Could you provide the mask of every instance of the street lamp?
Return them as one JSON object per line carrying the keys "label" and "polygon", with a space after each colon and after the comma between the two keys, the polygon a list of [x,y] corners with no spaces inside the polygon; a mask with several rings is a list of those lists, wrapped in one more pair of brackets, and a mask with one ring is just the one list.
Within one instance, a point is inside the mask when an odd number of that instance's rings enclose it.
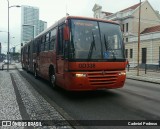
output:
{"label": "street lamp", "polygon": [[[7,0],[8,4],[8,46],[7,59],[9,62],[9,49],[10,51],[9,47],[10,43],[10,38],[9,25],[9,9],[13,7],[22,7],[18,5],[9,6],[9,0]],[[7,63],[7,71],[9,71],[9,63]]]}

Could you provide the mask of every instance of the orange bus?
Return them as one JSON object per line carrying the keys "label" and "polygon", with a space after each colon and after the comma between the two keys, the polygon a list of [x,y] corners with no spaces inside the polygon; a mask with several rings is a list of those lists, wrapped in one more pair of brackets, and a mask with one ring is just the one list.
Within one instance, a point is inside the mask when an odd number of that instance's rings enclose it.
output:
{"label": "orange bus", "polygon": [[37,36],[31,41],[23,46],[21,50],[22,58],[22,67],[28,71],[33,72],[35,77],[39,76],[50,81],[51,85],[54,87],[59,86],[67,90],[72,90],[76,91],[89,90],[119,88],[123,87],[126,77],[126,73],[125,69],[126,65],[126,61],[124,51],[124,45],[120,25],[117,23],[100,19],[88,18],[86,17],[68,16],[63,18],[47,29]]}

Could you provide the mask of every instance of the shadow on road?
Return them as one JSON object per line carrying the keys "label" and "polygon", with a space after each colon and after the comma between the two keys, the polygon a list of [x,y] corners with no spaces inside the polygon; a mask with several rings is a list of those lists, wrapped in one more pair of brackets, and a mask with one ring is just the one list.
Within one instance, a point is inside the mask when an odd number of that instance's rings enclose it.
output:
{"label": "shadow on road", "polygon": [[91,91],[68,91],[64,89],[63,89],[60,87],[56,87],[56,89],[52,89],[54,88],[50,85],[49,81],[46,80],[42,78],[38,77],[37,81],[35,81],[33,77],[34,75],[32,73],[28,73],[32,75],[30,76],[25,76],[27,75],[26,71],[19,71],[31,84],[32,82],[32,85],[42,92],[47,96],[51,98],[55,95],[57,95],[57,96],[65,98],[72,101],[81,101],[85,100],[84,101],[97,99],[106,98],[110,99],[119,98],[121,95],[114,92],[114,90],[117,90],[115,89],[107,89]]}

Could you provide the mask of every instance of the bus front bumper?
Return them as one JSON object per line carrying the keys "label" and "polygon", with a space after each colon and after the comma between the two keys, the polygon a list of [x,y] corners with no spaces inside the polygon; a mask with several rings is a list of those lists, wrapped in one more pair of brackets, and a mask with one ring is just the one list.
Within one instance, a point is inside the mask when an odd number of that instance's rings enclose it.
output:
{"label": "bus front bumper", "polygon": [[65,75],[65,89],[70,90],[80,91],[91,90],[104,89],[108,89],[119,88],[123,87],[126,77],[126,71],[124,70],[122,71],[105,71],[87,72],[67,72]]}

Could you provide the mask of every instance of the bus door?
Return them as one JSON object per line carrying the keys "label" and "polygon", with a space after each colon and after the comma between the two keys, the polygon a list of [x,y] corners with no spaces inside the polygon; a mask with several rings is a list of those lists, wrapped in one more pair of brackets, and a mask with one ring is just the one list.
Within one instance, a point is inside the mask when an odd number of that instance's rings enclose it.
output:
{"label": "bus door", "polygon": [[56,77],[57,81],[57,84],[61,86],[64,86],[64,46],[63,31],[63,25],[61,25],[60,27],[59,25],[58,32],[58,37],[57,52],[57,64],[56,68],[57,72],[57,79]]}

